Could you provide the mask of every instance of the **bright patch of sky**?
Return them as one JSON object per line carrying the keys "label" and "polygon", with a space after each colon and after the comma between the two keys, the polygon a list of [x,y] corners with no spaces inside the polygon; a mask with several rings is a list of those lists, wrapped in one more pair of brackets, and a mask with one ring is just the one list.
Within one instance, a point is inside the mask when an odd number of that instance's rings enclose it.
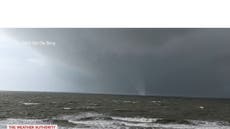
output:
{"label": "bright patch of sky", "polygon": [[48,62],[50,61],[42,55],[29,45],[23,44],[6,35],[2,32],[0,30],[0,81],[1,85],[0,86],[0,90],[33,91],[60,91],[64,90],[65,87],[58,87],[57,83],[61,85],[67,83],[62,80],[56,76],[54,72],[52,72],[52,63]]}

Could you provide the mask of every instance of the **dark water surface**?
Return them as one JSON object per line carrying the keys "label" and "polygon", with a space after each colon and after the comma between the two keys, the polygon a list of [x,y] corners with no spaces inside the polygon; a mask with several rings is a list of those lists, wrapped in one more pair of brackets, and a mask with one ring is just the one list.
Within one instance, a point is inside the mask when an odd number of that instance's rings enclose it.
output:
{"label": "dark water surface", "polygon": [[[78,124],[78,128],[88,128],[87,123],[90,124],[94,121],[100,120],[99,123],[108,122],[104,124],[117,124],[120,120],[119,126],[113,128],[119,127],[142,128],[151,128],[151,126],[142,125],[149,122],[157,124],[172,124],[195,125],[188,120],[213,121],[224,121],[223,127],[230,121],[230,99],[207,99],[191,98],[169,97],[154,97],[111,95],[84,94],[70,93],[59,93],[25,92],[0,92],[0,119],[3,120],[11,119],[15,120],[30,119],[42,120],[60,125],[61,126],[69,128],[74,127]],[[153,120],[153,118],[160,118],[162,119]],[[131,120],[131,118],[140,118],[138,119]],[[75,123],[72,120],[78,121]],[[79,121],[85,121],[81,123]],[[117,123],[114,122],[116,119]],[[107,123],[112,121],[112,123]]]}

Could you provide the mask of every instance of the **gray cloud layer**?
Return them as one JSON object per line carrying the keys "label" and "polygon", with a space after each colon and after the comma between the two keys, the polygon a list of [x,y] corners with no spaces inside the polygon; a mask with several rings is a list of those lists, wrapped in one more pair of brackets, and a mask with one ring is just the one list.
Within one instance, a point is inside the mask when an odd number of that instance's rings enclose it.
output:
{"label": "gray cloud layer", "polygon": [[55,47],[39,47],[33,48],[48,58],[53,64],[52,71],[61,78],[71,83],[68,87],[63,85],[67,91],[74,91],[78,92],[79,87],[84,92],[116,93],[123,94],[156,95],[196,96],[223,97],[230,97],[230,83],[229,79],[230,71],[230,29],[6,29],[5,32],[18,40],[39,41],[54,41],[57,43]]}

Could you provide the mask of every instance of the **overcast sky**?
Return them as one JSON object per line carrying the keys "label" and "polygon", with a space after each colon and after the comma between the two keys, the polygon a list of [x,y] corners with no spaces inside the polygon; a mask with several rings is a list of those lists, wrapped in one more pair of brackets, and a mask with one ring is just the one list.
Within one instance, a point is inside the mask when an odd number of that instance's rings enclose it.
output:
{"label": "overcast sky", "polygon": [[[0,90],[44,91],[82,92],[87,93],[131,94],[144,95],[188,96],[215,97],[230,97],[230,29],[114,29],[85,29],[0,29]],[[40,45],[28,44],[33,42],[48,42],[55,43],[55,45]]]}

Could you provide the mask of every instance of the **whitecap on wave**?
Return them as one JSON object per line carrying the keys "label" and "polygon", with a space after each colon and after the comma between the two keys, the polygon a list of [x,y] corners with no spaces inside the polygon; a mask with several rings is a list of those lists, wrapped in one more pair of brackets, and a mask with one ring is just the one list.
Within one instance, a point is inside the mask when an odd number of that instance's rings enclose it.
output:
{"label": "whitecap on wave", "polygon": [[59,124],[54,122],[57,121],[64,123],[66,126],[61,126],[59,125],[58,129],[111,129],[148,129],[152,128],[157,129],[230,129],[230,124],[226,122],[216,121],[206,121],[190,120],[186,120],[191,124],[187,124],[183,123],[183,124],[175,122],[170,123],[159,123],[160,118],[155,118],[133,117],[119,117],[106,115],[93,112],[84,112],[86,113],[82,113],[74,115],[64,115],[57,117],[54,118],[50,120],[46,119],[4,119],[0,120],[0,129],[5,129],[7,124]]}
{"label": "whitecap on wave", "polygon": [[33,105],[37,105],[41,103],[33,103],[25,102],[27,103],[22,103],[27,106]]}
{"label": "whitecap on wave", "polygon": [[[91,112],[87,112],[85,113],[81,113],[77,115],[68,115],[59,117],[58,119],[66,120],[77,125],[85,125],[85,126],[90,127],[87,129],[134,129],[132,128],[139,129],[145,129],[149,128],[164,129],[210,129],[230,129],[230,125],[224,122],[217,122],[219,121],[214,122],[208,121],[189,120],[185,120],[192,124],[169,123],[165,124],[161,123],[157,123],[157,120],[161,119],[159,118],[153,118],[133,117],[135,118],[129,117],[120,117],[110,116],[102,114]],[[76,129],[77,129],[77,126],[76,125]]]}

